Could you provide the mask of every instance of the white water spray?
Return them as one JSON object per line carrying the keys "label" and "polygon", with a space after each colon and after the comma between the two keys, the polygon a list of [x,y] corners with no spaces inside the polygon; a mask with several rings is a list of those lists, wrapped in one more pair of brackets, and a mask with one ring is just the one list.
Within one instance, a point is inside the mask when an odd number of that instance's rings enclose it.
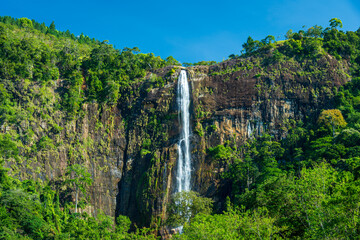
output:
{"label": "white water spray", "polygon": [[180,120],[180,129],[181,127],[180,139],[178,145],[178,153],[179,155],[177,167],[177,172],[176,185],[175,192],[190,191],[191,171],[191,161],[190,150],[189,146],[190,142],[189,135],[190,137],[190,115],[189,111],[190,103],[190,97],[189,86],[187,78],[186,70],[181,70],[178,80],[178,93],[177,97],[179,112]]}

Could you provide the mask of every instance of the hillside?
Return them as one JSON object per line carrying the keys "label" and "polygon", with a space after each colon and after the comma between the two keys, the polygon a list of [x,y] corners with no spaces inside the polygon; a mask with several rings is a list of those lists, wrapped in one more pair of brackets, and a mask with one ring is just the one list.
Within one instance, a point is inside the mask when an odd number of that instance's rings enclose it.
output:
{"label": "hillside", "polygon": [[[0,206],[1,238],[27,238],[37,239],[62,238],[129,239],[170,237],[175,227],[190,219],[182,235],[172,235],[175,239],[296,238],[356,238],[358,234],[359,189],[360,95],[359,61],[360,57],[360,32],[339,32],[341,21],[332,19],[329,28],[323,29],[317,26],[306,31],[288,32],[286,41],[277,42],[270,36],[260,42],[249,38],[241,55],[231,55],[229,59],[219,63],[186,64],[185,68],[170,56],[165,60],[152,54],[142,54],[137,48],[118,50],[107,43],[56,31],[55,26],[47,27],[27,19],[11,20],[2,18],[0,24],[0,149],[2,157]],[[190,120],[191,124],[192,188],[193,192],[180,198],[188,198],[193,203],[188,217],[181,215],[173,203],[178,201],[174,194],[175,168],[178,157],[177,143],[180,136],[177,101],[177,80],[181,69],[187,70],[191,91]]]}

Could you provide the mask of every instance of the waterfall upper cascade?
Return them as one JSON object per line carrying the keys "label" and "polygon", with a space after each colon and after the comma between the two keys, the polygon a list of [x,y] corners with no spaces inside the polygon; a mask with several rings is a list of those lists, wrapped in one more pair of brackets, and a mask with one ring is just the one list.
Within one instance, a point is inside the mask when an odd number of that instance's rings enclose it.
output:
{"label": "waterfall upper cascade", "polygon": [[178,92],[177,99],[179,111],[180,125],[181,130],[180,137],[178,145],[178,150],[179,156],[177,166],[177,172],[176,185],[175,192],[190,191],[191,171],[191,160],[189,144],[190,144],[190,115],[189,111],[190,103],[190,96],[189,85],[186,72],[185,70],[181,70],[178,80],[178,86],[177,88]]}

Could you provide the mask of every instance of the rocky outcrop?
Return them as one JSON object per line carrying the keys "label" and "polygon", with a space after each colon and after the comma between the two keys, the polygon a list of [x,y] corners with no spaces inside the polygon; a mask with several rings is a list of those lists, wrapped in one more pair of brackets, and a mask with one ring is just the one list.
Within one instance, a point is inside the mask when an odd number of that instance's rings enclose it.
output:
{"label": "rocky outcrop", "polygon": [[195,168],[194,174],[193,189],[208,197],[212,197],[216,200],[221,200],[221,194],[218,190],[222,184],[219,175],[224,170],[224,166],[211,161],[205,153],[208,148],[223,144],[227,141],[235,142],[240,145],[249,138],[258,136],[266,132],[278,139],[286,137],[287,128],[293,126],[294,122],[301,121],[316,121],[316,117],[320,109],[332,106],[332,99],[337,88],[350,80],[346,72],[348,68],[345,62],[339,62],[328,55],[317,59],[307,60],[301,62],[290,60],[268,64],[265,58],[250,58],[227,61],[217,65],[209,67],[200,66],[188,69],[193,89],[193,126],[194,130],[192,156]]}

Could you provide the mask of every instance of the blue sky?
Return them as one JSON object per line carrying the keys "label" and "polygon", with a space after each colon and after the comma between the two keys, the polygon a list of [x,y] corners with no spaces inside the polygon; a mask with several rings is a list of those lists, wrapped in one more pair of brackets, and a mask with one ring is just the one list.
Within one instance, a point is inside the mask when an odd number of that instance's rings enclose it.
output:
{"label": "blue sky", "polygon": [[100,40],[107,40],[117,48],[121,49],[125,47],[139,47],[143,53],[152,52],[164,58],[171,55],[181,62],[195,62],[203,60],[210,60],[221,61],[230,55],[240,53],[243,44],[249,35],[256,39],[262,39],[269,35],[273,35],[281,40],[288,29],[299,30],[305,25],[307,29],[316,24],[327,27],[330,19],[334,17],[341,19],[345,30],[357,30],[360,26],[360,0],[262,0],[244,1],[240,0],[202,1],[190,0],[174,1],[136,1],[110,0],[106,1],[80,0],[45,1],[41,0],[26,1],[22,0],[3,0],[0,9],[0,16],[25,17],[49,24],[54,21],[58,30],[64,31],[68,29],[77,36],[81,33]]}

